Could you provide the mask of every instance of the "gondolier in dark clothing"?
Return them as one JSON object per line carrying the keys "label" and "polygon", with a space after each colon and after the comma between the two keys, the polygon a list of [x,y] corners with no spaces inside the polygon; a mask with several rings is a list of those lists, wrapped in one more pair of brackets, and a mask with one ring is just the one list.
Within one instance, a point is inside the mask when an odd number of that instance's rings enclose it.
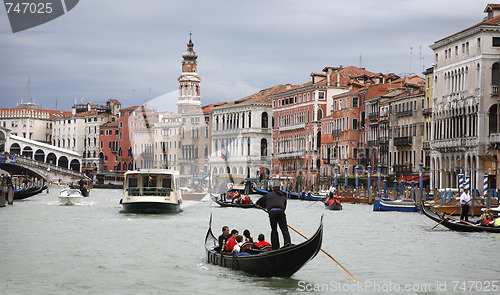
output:
{"label": "gondolier in dark clothing", "polygon": [[285,246],[291,244],[291,240],[287,225],[287,223],[285,211],[287,203],[286,199],[283,193],[280,191],[279,186],[274,186],[272,192],[262,197],[256,202],[256,206],[262,208],[266,208],[268,213],[271,227],[271,242],[273,250],[275,249],[279,249],[280,246],[278,233],[277,228],[278,224],[280,228],[283,236]]}
{"label": "gondolier in dark clothing", "polygon": [[461,213],[460,220],[463,220],[468,221],[469,205],[471,197],[470,196],[468,192],[468,190],[466,187],[460,197]]}

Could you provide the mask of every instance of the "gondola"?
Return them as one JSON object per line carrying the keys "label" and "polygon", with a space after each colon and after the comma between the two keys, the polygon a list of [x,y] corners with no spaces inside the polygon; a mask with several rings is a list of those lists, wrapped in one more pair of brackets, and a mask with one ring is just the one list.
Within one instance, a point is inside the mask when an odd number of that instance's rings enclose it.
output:
{"label": "gondola", "polygon": [[341,200],[337,198],[333,203],[329,204],[328,205],[328,201],[323,201],[324,205],[325,203],[325,208],[329,210],[342,210],[342,206],[340,201]]}
{"label": "gondola", "polygon": [[267,251],[263,251],[258,254],[243,256],[235,256],[228,254],[223,254],[219,253],[218,239],[213,234],[210,225],[206,235],[205,242],[208,263],[246,272],[261,277],[290,277],[309,261],[314,258],[321,248],[323,228],[323,224],[321,220],[319,228],[311,238],[300,244],[283,247],[277,250]]}
{"label": "gondola", "polygon": [[427,207],[421,203],[421,211],[429,218],[437,222],[451,230],[465,232],[487,232],[500,233],[500,227],[493,227],[478,225],[467,224],[447,217],[444,217],[445,214],[441,215],[439,213],[432,211]]}
{"label": "gondola", "polygon": [[283,190],[280,191],[285,195],[286,198],[291,199],[300,199],[300,195],[301,194],[297,193],[290,192]]}
{"label": "gondola", "polygon": [[28,198],[29,197],[33,196],[40,193],[45,189],[46,189],[46,185],[42,185],[44,186],[33,186],[31,187],[18,190],[15,190],[14,197],[15,200],[19,200]]}
{"label": "gondola", "polygon": [[412,212],[416,212],[420,210],[420,209],[416,204],[414,201],[409,201],[397,200],[395,201],[387,200],[377,197],[374,202],[373,211],[389,211]]}
{"label": "gondola", "polygon": [[216,203],[222,207],[226,207],[243,208],[255,208],[255,204],[253,203],[247,204],[243,204],[235,203],[231,201],[225,201],[223,200],[219,197],[215,195],[211,194],[210,193],[210,198]]}

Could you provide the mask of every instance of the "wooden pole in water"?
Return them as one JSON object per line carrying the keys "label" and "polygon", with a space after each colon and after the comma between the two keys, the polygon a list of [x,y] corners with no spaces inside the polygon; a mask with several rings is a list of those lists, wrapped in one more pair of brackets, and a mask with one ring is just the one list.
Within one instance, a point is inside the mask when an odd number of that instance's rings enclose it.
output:
{"label": "wooden pole in water", "polygon": [[[320,250],[335,262],[345,271],[356,281],[358,281],[358,279],[352,274],[341,264],[334,258],[331,255],[321,248],[320,249]],[[309,238],[307,237],[293,227],[291,225],[287,224],[288,227],[293,230],[304,238],[307,239]],[[267,213],[267,210],[257,205],[255,206],[260,209]]]}

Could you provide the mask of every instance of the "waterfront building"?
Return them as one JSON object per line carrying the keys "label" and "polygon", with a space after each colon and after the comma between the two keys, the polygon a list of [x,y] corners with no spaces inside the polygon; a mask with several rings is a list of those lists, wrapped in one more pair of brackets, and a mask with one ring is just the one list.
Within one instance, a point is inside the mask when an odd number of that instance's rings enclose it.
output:
{"label": "waterfront building", "polygon": [[429,176],[430,170],[430,153],[431,155],[430,147],[431,133],[432,119],[433,85],[433,67],[430,67],[423,72],[424,77],[425,81],[424,100],[422,102],[422,114],[424,118],[424,136],[422,148],[423,150],[423,155],[422,159],[424,174],[425,176]]}
{"label": "waterfront building", "polygon": [[99,157],[102,159],[102,172],[117,172],[122,170],[122,165],[120,160],[119,162],[119,156],[121,156],[122,151],[120,150],[119,143],[119,131],[119,121],[113,121],[101,125],[99,131],[99,154],[103,156]]}
{"label": "waterfront building", "polygon": [[39,108],[37,104],[29,102],[30,103],[25,103],[21,102],[17,108],[0,108],[0,126],[9,129],[11,135],[17,136],[37,141],[48,144],[52,144],[53,142],[52,138],[53,136],[52,132],[54,120],[67,116],[72,113],[68,111],[48,110]]}
{"label": "waterfront building", "polygon": [[170,169],[178,171],[180,170],[181,147],[181,129],[183,125],[181,115],[168,112],[159,113],[158,121],[154,126],[154,132],[155,136],[154,141],[154,167],[158,169]]}
{"label": "waterfront building", "polygon": [[435,42],[430,47],[434,53],[432,121],[431,158],[431,189],[437,188],[458,187],[458,175],[461,171],[470,177],[470,187],[478,190],[482,195],[483,177],[485,173],[490,176],[490,185],[498,185],[500,180],[496,176],[500,144],[499,109],[500,65],[499,57],[500,41],[500,4],[488,4],[484,11],[488,16],[481,22]]}
{"label": "waterfront building", "polygon": [[[323,69],[324,73],[311,73],[311,82],[301,85],[289,85],[285,91],[271,96],[273,103],[273,117],[275,123],[273,129],[273,159],[272,172],[273,178],[282,179],[291,184],[294,190],[317,188],[319,184],[322,160],[337,155],[330,163],[345,165],[345,160],[353,159],[350,151],[353,144],[349,138],[357,136],[358,131],[348,133],[339,141],[343,129],[347,132],[352,129],[351,120],[355,118],[359,110],[352,107],[353,97],[348,95],[338,96],[344,93],[351,92],[371,84],[381,83],[389,76],[370,72],[362,68],[351,66],[345,68],[341,67],[327,67]],[[333,135],[327,144],[322,147],[322,128],[327,129],[336,135],[335,140]],[[322,124],[322,118],[331,116],[333,121],[329,119]],[[347,163],[350,172],[355,163]],[[331,174],[331,167],[324,170]],[[361,104],[358,99],[358,109]],[[327,155],[330,148],[330,157]]]}
{"label": "waterfront building", "polygon": [[134,169],[134,160],[132,147],[131,138],[133,138],[133,134],[131,134],[130,124],[129,120],[134,111],[140,107],[136,106],[131,106],[133,107],[123,108],[120,111],[120,115],[118,119],[119,137],[119,143],[118,162],[122,164],[116,168],[122,168],[116,171],[123,172]]}
{"label": "waterfront building", "polygon": [[389,143],[389,159],[392,163],[392,171],[396,176],[401,177],[406,181],[417,181],[419,174],[419,164],[423,159],[424,154],[423,147],[424,131],[425,133],[422,103],[424,100],[424,81],[421,77],[415,76],[403,78],[403,88],[394,91],[394,96],[388,101],[389,129],[390,138]]}
{"label": "waterfront building", "polygon": [[246,178],[258,178],[263,181],[269,177],[271,166],[271,147],[272,139],[271,132],[272,108],[270,96],[284,90],[286,86],[278,85],[260,91],[247,97],[212,108],[212,152],[210,156],[210,164],[212,172],[212,177],[214,185],[228,181],[240,183]]}

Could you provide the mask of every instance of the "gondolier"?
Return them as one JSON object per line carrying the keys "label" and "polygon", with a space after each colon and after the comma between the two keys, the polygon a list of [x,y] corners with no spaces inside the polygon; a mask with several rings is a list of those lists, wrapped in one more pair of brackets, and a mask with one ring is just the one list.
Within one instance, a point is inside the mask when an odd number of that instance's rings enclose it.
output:
{"label": "gondolier", "polygon": [[291,240],[289,232],[285,213],[287,202],[284,194],[280,191],[280,187],[276,185],[273,188],[273,192],[270,193],[262,197],[256,202],[256,206],[262,208],[266,208],[268,213],[270,222],[271,230],[271,243],[273,249],[280,249],[279,237],[277,227],[279,224],[283,237],[284,241],[284,245],[286,246],[291,244]]}
{"label": "gondolier", "polygon": [[469,206],[470,200],[470,193],[469,195],[468,190],[466,187],[460,197],[461,213],[460,220],[463,220],[468,221]]}

